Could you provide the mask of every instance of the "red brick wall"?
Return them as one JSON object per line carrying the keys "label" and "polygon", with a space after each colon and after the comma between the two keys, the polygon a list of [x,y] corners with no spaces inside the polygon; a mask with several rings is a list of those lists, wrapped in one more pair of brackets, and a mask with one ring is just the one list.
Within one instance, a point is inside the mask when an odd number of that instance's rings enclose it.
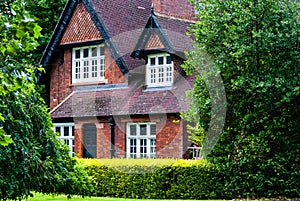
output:
{"label": "red brick wall", "polygon": [[52,109],[55,107],[65,99],[72,91],[73,90],[70,84],[71,84],[71,54],[70,49],[66,49],[64,52],[64,63],[60,65],[60,58],[56,58],[52,60],[54,61],[50,67],[51,67],[50,78],[50,109]]}
{"label": "red brick wall", "polygon": [[194,9],[191,3],[188,2],[188,0],[175,0],[177,1],[171,0],[153,0],[154,6],[154,11],[157,13],[163,14],[185,19],[190,19],[194,17]]}
{"label": "red brick wall", "polygon": [[[185,151],[186,141],[187,139],[182,126],[183,125],[182,121],[178,115],[158,115],[154,116],[151,116],[151,120],[146,116],[128,118],[115,118],[116,125],[115,130],[115,157],[120,158],[126,157],[126,122],[156,122],[156,129],[157,134],[156,139],[157,158],[182,158]],[[82,139],[82,129],[85,124],[95,124],[97,128],[97,158],[110,158],[110,153],[111,145],[110,141],[111,133],[110,123],[108,117],[104,118],[80,119],[75,119],[75,152],[81,157],[83,156]]]}
{"label": "red brick wall", "polygon": [[[72,84],[72,48],[66,48],[63,50],[64,58],[64,63],[60,65],[60,58],[53,59],[53,65],[52,63],[51,68],[50,77],[51,75],[50,84],[50,109],[52,109],[64,100],[74,90],[74,86]],[[127,77],[123,75],[118,66],[114,60],[111,56],[109,49],[105,46],[105,79],[107,79],[107,83],[104,84],[110,84],[125,83],[128,81]]]}

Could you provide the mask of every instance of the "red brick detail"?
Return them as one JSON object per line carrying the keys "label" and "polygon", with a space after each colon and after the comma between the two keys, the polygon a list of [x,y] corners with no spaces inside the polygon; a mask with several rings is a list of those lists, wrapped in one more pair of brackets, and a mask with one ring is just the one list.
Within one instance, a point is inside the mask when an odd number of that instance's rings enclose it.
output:
{"label": "red brick detail", "polygon": [[72,73],[71,68],[72,70],[71,63],[72,59],[71,58],[71,50],[69,49],[65,49],[64,54],[64,62],[62,65],[60,62],[60,58],[55,58],[53,64],[52,62],[50,76],[51,77],[50,82],[50,109],[52,109],[55,107],[65,99],[68,95],[72,93],[73,90],[71,86],[71,77]]}
{"label": "red brick detail", "polygon": [[181,58],[175,55],[174,55],[173,59],[174,69],[174,79],[175,81],[179,78],[184,75],[184,71],[182,67],[180,66],[183,64],[184,60]]}
{"label": "red brick detail", "polygon": [[111,52],[110,54],[109,48],[105,47],[105,79],[107,79],[107,84],[112,84],[123,83],[127,82],[127,77],[124,76],[121,71],[119,67],[113,58],[112,59]]}
{"label": "red brick detail", "polygon": [[74,133],[74,150],[78,157],[82,158],[83,156],[83,148],[82,144],[83,146],[82,135],[82,125],[78,126],[78,124],[75,124]]}
{"label": "red brick detail", "polygon": [[151,49],[160,48],[164,48],[164,46],[161,40],[156,32],[153,32],[153,33],[150,37],[147,42],[147,44],[146,44],[144,49]]}
{"label": "red brick detail", "polygon": [[84,3],[79,3],[75,10],[73,15],[63,36],[60,42],[60,44],[65,44],[77,42],[82,42],[86,41],[102,39],[102,37],[99,32],[92,20],[91,17],[83,4]]}
{"label": "red brick detail", "polygon": [[187,0],[176,0],[178,1],[170,0],[153,0],[154,7],[154,11],[161,14],[171,16],[178,18],[185,19],[194,19],[195,13],[193,5]]}
{"label": "red brick detail", "polygon": [[183,135],[182,120],[178,117],[172,116],[168,116],[168,117],[165,122],[161,122],[157,124],[157,129],[162,128],[159,130],[157,130],[156,145],[156,157],[159,158],[182,158],[184,152],[183,151]]}

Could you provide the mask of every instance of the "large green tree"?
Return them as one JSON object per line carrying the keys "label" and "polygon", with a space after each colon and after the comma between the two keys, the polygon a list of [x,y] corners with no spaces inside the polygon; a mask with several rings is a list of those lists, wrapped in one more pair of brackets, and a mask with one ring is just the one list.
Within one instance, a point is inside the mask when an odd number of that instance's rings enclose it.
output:
{"label": "large green tree", "polygon": [[22,0],[0,0],[0,9],[3,14],[8,15],[12,15],[11,11],[15,4],[16,5],[23,6],[26,10],[33,17],[35,17],[35,22],[43,28],[40,32],[43,37],[36,38],[39,45],[35,51],[30,52],[23,56],[22,58],[28,61],[29,59],[34,65],[38,65],[39,61],[46,46],[49,41],[57,22],[67,0],[30,0],[26,1]]}
{"label": "large green tree", "polygon": [[[219,196],[226,197],[276,197],[280,196],[299,197],[300,191],[300,57],[299,47],[300,31],[298,2],[286,0],[202,0],[201,4],[197,1],[192,1],[199,11],[198,17],[199,21],[192,28],[197,48],[189,53],[185,68],[190,73],[197,72],[194,90],[191,96],[192,102],[191,108],[185,115],[198,126],[196,132],[201,133],[200,140],[211,128],[211,119],[219,114],[212,111],[214,101],[211,95],[211,85],[207,86],[207,81],[221,75],[226,94],[227,108],[225,120],[219,141],[208,158],[216,164],[221,173],[217,178],[216,184],[219,184]],[[204,55],[208,55],[215,62],[207,66],[212,66],[216,69],[212,71],[202,65],[205,60]],[[195,142],[199,141],[199,136],[195,136]],[[223,87],[217,83],[216,87]]]}
{"label": "large green tree", "polygon": [[69,155],[69,151],[66,145],[58,139],[52,128],[52,124],[48,109],[40,95],[40,87],[35,84],[36,80],[34,76],[35,66],[28,64],[25,56],[35,50],[38,45],[38,39],[40,36],[41,27],[36,23],[34,18],[25,10],[24,4],[18,2],[16,3],[11,3],[8,10],[3,10],[0,14],[0,200],[14,199],[13,200],[25,198],[31,195],[31,191],[46,193],[63,193],[68,195],[77,194],[84,195],[89,192],[90,187],[88,183],[88,178],[84,172],[82,167]]}

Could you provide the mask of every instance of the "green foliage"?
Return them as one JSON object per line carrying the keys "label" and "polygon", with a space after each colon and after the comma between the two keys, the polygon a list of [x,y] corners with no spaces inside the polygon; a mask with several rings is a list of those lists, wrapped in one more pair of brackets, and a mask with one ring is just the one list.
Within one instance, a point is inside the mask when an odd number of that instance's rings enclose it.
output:
{"label": "green foliage", "polygon": [[[56,24],[63,9],[66,2],[66,0],[32,0],[28,1],[20,0],[0,0],[0,10],[5,16],[10,18],[14,18],[15,14],[19,14],[14,10],[18,10],[23,9],[27,13],[23,12],[23,17],[27,24],[26,28],[22,28],[17,30],[18,31],[17,35],[21,37],[28,34],[34,33],[34,43],[37,42],[40,44],[37,48],[34,44],[30,47],[36,47],[36,51],[25,54],[20,55],[19,58],[25,60],[29,61],[30,60],[33,65],[38,65],[39,61],[46,46],[49,41]],[[33,27],[26,22],[34,20],[35,22],[34,24],[39,26]],[[30,13],[30,17],[26,16]],[[26,44],[30,45],[30,43]]]}
{"label": "green foliage", "polygon": [[[196,43],[200,50],[207,53],[214,61],[214,65],[222,78],[226,92],[227,104],[226,119],[221,137],[209,159],[220,168],[221,175],[217,183],[224,188],[224,193],[217,196],[229,198],[276,197],[282,196],[291,197],[297,197],[300,193],[300,140],[299,136],[300,126],[300,95],[299,91],[300,85],[300,67],[299,34],[300,30],[298,2],[285,0],[281,1],[273,0],[242,0],[238,1],[232,0],[221,1],[217,0],[205,0],[201,2],[202,10],[196,1],[192,1],[199,9],[199,20],[192,28]],[[195,121],[200,125],[200,132],[207,131],[207,125],[200,122],[207,122],[212,113],[209,107],[212,98],[203,77],[198,76],[195,85],[192,100],[197,106],[192,107],[189,113],[193,113],[197,107],[201,108],[196,111],[198,116],[203,118]],[[193,61],[198,50],[192,52],[185,67],[187,71],[194,72],[199,70]]]}
{"label": "green foliage", "polygon": [[101,160],[92,160],[82,160],[85,165],[86,163],[86,170],[93,179],[95,190],[95,195],[104,197],[108,196],[111,197],[128,198],[151,199],[159,198],[162,199],[201,199],[215,196],[214,185],[215,177],[217,170],[213,165],[204,160],[185,160],[163,159],[123,159]]}
{"label": "green foliage", "polygon": [[30,191],[46,193],[63,193],[68,195],[77,194],[84,195],[88,193],[90,189],[88,176],[84,173],[82,165],[78,164],[76,160],[70,157],[67,146],[60,142],[52,129],[52,124],[48,109],[40,95],[40,87],[35,85],[34,66],[24,63],[26,60],[20,56],[27,54],[39,44],[37,40],[40,35],[41,28],[31,17],[29,13],[25,11],[23,6],[11,3],[10,14],[5,15],[1,15],[0,22],[0,101],[0,144],[5,146],[0,146],[0,196],[1,200],[13,199],[14,200],[25,198],[31,195]]}

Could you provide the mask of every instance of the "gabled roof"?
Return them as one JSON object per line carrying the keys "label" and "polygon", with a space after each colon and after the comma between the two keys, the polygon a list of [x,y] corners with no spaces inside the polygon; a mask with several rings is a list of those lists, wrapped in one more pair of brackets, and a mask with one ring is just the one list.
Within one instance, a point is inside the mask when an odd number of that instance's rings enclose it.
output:
{"label": "gabled roof", "polygon": [[[57,48],[70,21],[75,10],[79,3],[83,3],[84,6],[90,15],[93,22],[97,28],[103,38],[106,45],[110,50],[112,56],[115,60],[119,67],[122,73],[124,74],[129,73],[124,61],[120,55],[108,31],[97,12],[94,7],[92,3],[88,0],[69,0],[66,5],[60,17],[59,21],[56,26],[51,38],[46,48],[40,61],[40,64],[44,66],[46,70],[51,61],[52,56],[54,55]],[[38,73],[38,79],[41,75],[41,73]]]}
{"label": "gabled roof", "polygon": [[[155,40],[156,38],[156,43],[160,43],[163,45],[163,49],[168,52],[174,54],[175,52],[174,48],[162,29],[154,13],[154,9],[152,4],[151,10],[151,14],[146,25],[137,42],[133,52],[132,51],[131,56],[134,58],[145,58],[144,54],[143,53],[144,50],[150,42],[155,43],[150,40]],[[154,49],[156,45],[154,44]]]}
{"label": "gabled roof", "polygon": [[148,27],[158,35],[159,39],[169,53],[177,52],[183,52],[192,48],[192,43],[190,38],[186,34],[188,27],[192,22],[161,15],[154,15],[153,11],[150,15],[152,0],[136,0],[132,1],[116,0],[69,0],[66,5],[61,15],[60,19],[46,48],[40,62],[46,69],[50,63],[52,57],[55,53],[76,8],[79,3],[83,3],[90,16],[107,46],[110,50],[113,57],[116,61],[122,73],[124,74],[138,66],[144,64],[144,60],[137,60],[129,56],[135,50],[142,48],[143,43],[137,43],[137,40],[144,40],[149,31],[149,30],[144,27]]}

